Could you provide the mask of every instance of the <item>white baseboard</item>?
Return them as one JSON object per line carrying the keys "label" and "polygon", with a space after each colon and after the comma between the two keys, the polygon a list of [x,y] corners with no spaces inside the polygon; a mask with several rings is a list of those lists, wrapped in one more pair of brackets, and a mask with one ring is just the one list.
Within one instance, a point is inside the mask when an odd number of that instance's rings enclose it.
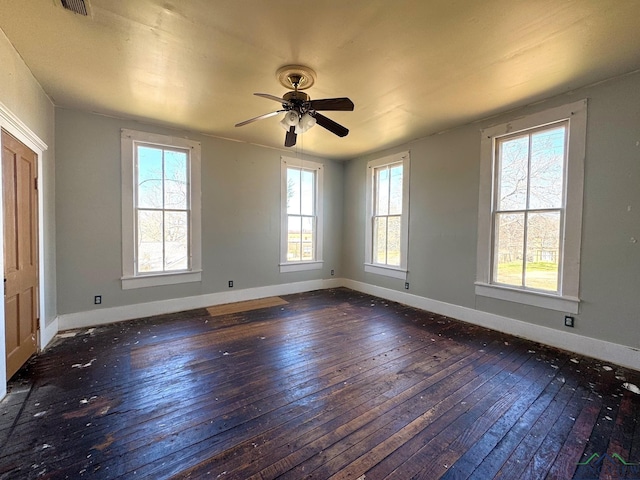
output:
{"label": "white baseboard", "polygon": [[342,279],[342,285],[351,289],[397,302],[463,321],[520,337],[547,345],[637,370],[640,370],[640,350],[610,342],[563,331],[481,311],[402,292],[348,279]]}
{"label": "white baseboard", "polygon": [[315,280],[220,292],[216,293],[123,306],[97,309],[95,310],[59,315],[58,320],[59,331],[80,328],[85,328],[122,321],[200,308],[229,303],[303,292],[342,286],[343,282],[339,279],[325,279],[323,280]]}
{"label": "white baseboard", "polygon": [[57,316],[56,318],[47,325],[41,330],[40,347],[41,351],[45,349],[53,339],[59,330],[59,320]]}

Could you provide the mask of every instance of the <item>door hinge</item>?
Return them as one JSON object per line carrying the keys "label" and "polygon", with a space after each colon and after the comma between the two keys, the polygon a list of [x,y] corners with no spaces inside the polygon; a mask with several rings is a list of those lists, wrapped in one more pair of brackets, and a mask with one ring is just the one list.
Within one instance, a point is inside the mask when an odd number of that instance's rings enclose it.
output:
{"label": "door hinge", "polygon": [[34,186],[35,190],[38,190],[38,178],[36,178],[38,177],[34,178]]}

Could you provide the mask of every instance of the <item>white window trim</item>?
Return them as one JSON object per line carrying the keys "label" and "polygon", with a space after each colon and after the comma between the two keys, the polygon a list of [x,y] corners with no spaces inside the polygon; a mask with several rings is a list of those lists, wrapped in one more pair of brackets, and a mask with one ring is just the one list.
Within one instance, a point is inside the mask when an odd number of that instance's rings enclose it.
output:
{"label": "white window trim", "polygon": [[[322,269],[324,264],[323,258],[323,179],[324,165],[317,162],[282,156],[281,159],[281,232],[279,272],[284,273]],[[311,261],[287,261],[288,216],[287,215],[287,167],[292,167],[308,169],[316,171],[315,208],[316,222],[315,255],[315,259]]]}
{"label": "white window trim", "polygon": [[[121,129],[122,203],[122,270],[123,274],[121,280],[123,290],[155,286],[195,282],[201,281],[202,264],[201,245],[201,143],[187,139],[126,129]],[[135,275],[135,229],[134,206],[135,198],[134,194],[135,176],[134,162],[135,156],[135,146],[137,142],[154,144],[167,147],[174,147],[190,149],[190,223],[190,243],[191,267],[189,271],[155,273],[140,275]]]}
{"label": "white window trim", "polygon": [[[408,272],[408,250],[409,228],[409,209],[410,163],[410,151],[405,151],[399,153],[383,157],[379,159],[373,160],[367,163],[366,191],[365,252],[364,271],[375,274],[403,280],[406,280]],[[373,176],[374,168],[398,162],[403,162],[403,196],[401,226],[401,253],[400,266],[398,267],[373,263],[373,230],[372,219],[374,207],[373,188],[374,180]]]}
{"label": "white window trim", "polygon": [[[478,226],[477,271],[475,294],[570,313],[579,313],[579,291],[580,255],[581,248],[584,168],[587,114],[587,99],[519,118],[510,122],[481,130],[481,153]],[[559,294],[552,294],[493,284],[491,282],[492,225],[492,199],[494,180],[494,157],[496,138],[564,120],[569,120],[568,151],[566,170],[566,203],[564,219],[564,242]]]}

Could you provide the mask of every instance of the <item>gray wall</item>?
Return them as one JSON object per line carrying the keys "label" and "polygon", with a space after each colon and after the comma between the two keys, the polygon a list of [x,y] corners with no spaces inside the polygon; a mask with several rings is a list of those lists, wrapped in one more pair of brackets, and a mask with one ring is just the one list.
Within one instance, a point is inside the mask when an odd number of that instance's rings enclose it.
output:
{"label": "gray wall", "polygon": [[345,215],[343,237],[343,277],[396,290],[403,290],[404,282],[367,273],[363,271],[365,231],[365,174],[367,161],[407,149],[411,151],[409,266],[410,293],[424,297],[563,330],[564,313],[477,296],[474,292],[475,275],[480,151],[480,129],[506,122],[520,116],[585,98],[589,98],[587,134],[580,288],[581,309],[571,332],[636,348],[640,347],[640,72],[563,95],[533,106],[402,145],[394,149],[350,161],[345,165]]}
{"label": "gray wall", "polygon": [[[280,155],[296,156],[295,150],[275,150],[119,119],[56,108],[57,180],[56,209],[57,223],[58,313],[62,314],[226,291],[228,280],[234,280],[234,289],[241,289],[316,279],[329,278],[331,268],[340,273],[342,225],[343,163],[311,157],[304,158],[325,163],[324,191],[324,270],[279,274],[280,208]],[[203,269],[202,282],[127,290],[121,289],[121,205],[120,128],[125,128],[190,138],[202,142],[202,239]],[[94,295],[102,295],[103,304],[99,306],[93,304]]]}

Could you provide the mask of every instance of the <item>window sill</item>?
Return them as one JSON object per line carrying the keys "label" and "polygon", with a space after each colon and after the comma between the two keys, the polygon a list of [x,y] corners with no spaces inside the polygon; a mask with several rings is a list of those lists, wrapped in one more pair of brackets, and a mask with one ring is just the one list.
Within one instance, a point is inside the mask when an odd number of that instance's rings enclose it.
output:
{"label": "window sill", "polygon": [[407,270],[396,267],[385,266],[366,263],[365,262],[364,267],[365,272],[367,272],[398,279],[406,280],[408,271]]}
{"label": "window sill", "polygon": [[197,282],[201,281],[201,270],[194,271],[144,275],[132,277],[122,277],[122,289],[124,290],[149,287],[155,286]]}
{"label": "window sill", "polygon": [[488,297],[518,303],[544,308],[567,313],[578,314],[580,299],[575,297],[561,296],[530,291],[521,290],[504,286],[493,285],[480,282],[475,282],[475,291],[476,295]]}
{"label": "window sill", "polygon": [[280,269],[280,273],[284,273],[301,271],[314,270],[322,269],[324,261],[314,261],[312,262],[283,263],[279,264]]}

